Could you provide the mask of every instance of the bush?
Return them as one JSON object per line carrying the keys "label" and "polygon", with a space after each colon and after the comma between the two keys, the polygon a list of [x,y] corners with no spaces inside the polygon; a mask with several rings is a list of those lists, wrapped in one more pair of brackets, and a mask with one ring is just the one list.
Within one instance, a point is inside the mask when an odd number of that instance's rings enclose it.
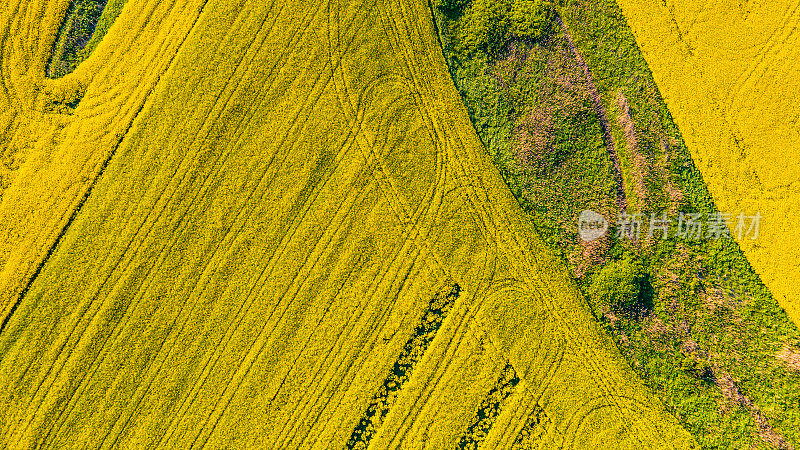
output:
{"label": "bush", "polygon": [[442,11],[447,12],[455,12],[460,10],[466,6],[469,0],[434,0],[433,3],[434,6]]}
{"label": "bush", "polygon": [[489,54],[494,54],[503,42],[509,27],[509,20],[508,16],[509,2],[502,0],[498,1],[486,0],[474,0],[466,10],[461,29],[461,45],[469,52],[485,52]]}
{"label": "bush", "polygon": [[684,356],[680,363],[680,368],[694,377],[708,381],[712,381],[714,377],[713,370],[709,362],[705,359],[700,357],[694,352]]}
{"label": "bush", "polygon": [[630,255],[620,260],[609,263],[597,274],[589,288],[589,292],[597,302],[610,306],[616,310],[631,311],[642,305],[648,275],[642,263]]}
{"label": "bush", "polygon": [[517,37],[535,39],[540,38],[546,31],[551,21],[553,14],[553,3],[547,0],[515,0],[511,8],[510,15],[510,32]]}

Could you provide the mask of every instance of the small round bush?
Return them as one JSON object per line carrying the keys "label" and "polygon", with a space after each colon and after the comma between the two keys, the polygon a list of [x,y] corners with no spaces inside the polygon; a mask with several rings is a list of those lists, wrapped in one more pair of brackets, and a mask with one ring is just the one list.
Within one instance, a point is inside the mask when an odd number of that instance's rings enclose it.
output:
{"label": "small round bush", "polygon": [[484,52],[490,54],[494,54],[503,42],[509,27],[508,9],[509,5],[507,1],[481,0],[474,0],[465,11],[460,33],[462,46],[469,52]]}
{"label": "small round bush", "polygon": [[589,292],[600,303],[608,305],[617,310],[632,311],[639,305],[642,295],[642,288],[647,278],[647,273],[641,262],[629,256],[620,260],[609,263],[597,274],[590,285]]}
{"label": "small round bush", "polygon": [[534,39],[539,39],[546,31],[551,21],[553,14],[553,3],[547,0],[515,0],[511,8],[510,15],[510,32],[514,35],[518,37]]}

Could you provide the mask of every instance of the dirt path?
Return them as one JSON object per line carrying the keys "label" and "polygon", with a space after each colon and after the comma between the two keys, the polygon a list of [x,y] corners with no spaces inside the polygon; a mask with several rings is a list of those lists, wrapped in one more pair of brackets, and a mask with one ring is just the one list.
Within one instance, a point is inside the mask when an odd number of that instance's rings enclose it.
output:
{"label": "dirt path", "polygon": [[624,187],[619,159],[611,133],[606,111],[601,99],[599,92],[595,86],[591,72],[588,66],[580,53],[577,49],[569,33],[560,16],[556,13],[556,19],[563,32],[565,38],[569,47],[582,70],[586,79],[592,101],[601,126],[604,143],[612,163],[612,168],[616,186],[616,202],[621,211],[627,210],[627,201]]}
{"label": "dirt path", "polygon": [[715,368],[714,373],[715,383],[727,399],[732,402],[739,405],[748,410],[756,425],[759,435],[763,441],[780,450],[793,450],[793,446],[785,440],[783,436],[772,427],[768,420],[763,414],[757,406],[753,404],[751,400],[740,392],[732,377],[727,373],[719,368]]}

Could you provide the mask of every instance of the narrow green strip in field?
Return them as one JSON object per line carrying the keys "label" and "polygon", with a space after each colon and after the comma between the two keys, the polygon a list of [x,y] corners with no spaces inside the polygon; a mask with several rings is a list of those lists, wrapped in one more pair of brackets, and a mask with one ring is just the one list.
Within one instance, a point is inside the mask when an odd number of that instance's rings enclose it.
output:
{"label": "narrow green strip in field", "polygon": [[51,78],[58,78],[70,73],[85,59],[89,56],[105,35],[122,9],[126,0],[72,0],[63,23],[59,29],[46,70],[47,76]]}

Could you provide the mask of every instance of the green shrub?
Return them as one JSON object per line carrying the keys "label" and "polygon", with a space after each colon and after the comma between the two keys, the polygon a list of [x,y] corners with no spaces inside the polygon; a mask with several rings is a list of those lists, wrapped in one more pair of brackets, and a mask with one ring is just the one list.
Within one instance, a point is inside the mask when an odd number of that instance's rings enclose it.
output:
{"label": "green shrub", "polygon": [[494,1],[490,0],[474,0],[466,10],[462,23],[461,33],[461,45],[469,52],[485,52],[491,55],[495,53],[504,40],[509,27],[509,4],[507,0]]}
{"label": "green shrub", "polygon": [[599,303],[608,305],[617,310],[630,311],[642,305],[643,296],[647,282],[647,273],[641,262],[632,257],[628,256],[620,260],[609,263],[596,275],[589,288],[589,292]]}
{"label": "green shrub", "polygon": [[540,38],[546,31],[551,21],[554,11],[552,2],[545,0],[515,0],[512,5],[509,17],[510,21],[510,33],[518,37],[536,39]]}
{"label": "green shrub", "polygon": [[680,363],[680,368],[695,377],[709,381],[713,379],[713,370],[709,362],[705,359],[700,357],[695,353],[691,353],[684,356]]}
{"label": "green shrub", "polygon": [[469,0],[434,0],[433,3],[434,6],[439,9],[446,12],[453,12],[458,11],[465,7],[469,2]]}

